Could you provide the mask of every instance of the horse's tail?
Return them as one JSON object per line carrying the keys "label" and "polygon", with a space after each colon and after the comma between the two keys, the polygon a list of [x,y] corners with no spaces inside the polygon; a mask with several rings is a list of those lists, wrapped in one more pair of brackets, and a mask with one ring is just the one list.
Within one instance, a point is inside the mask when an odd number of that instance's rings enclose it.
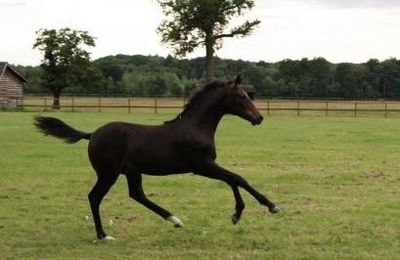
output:
{"label": "horse's tail", "polygon": [[42,134],[46,135],[50,135],[62,139],[67,143],[75,143],[82,139],[90,139],[91,134],[79,131],[66,124],[62,121],[56,118],[50,117],[34,116],[34,124]]}

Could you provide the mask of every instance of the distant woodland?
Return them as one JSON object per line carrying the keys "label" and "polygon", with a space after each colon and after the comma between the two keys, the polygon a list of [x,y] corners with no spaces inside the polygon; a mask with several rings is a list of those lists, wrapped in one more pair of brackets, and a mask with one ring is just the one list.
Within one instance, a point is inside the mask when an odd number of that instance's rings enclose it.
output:
{"label": "distant woodland", "polygon": [[[345,63],[333,64],[323,58],[292,60],[285,60],[274,63],[224,59],[215,57],[214,78],[218,80],[226,80],[241,72],[245,84],[250,84],[254,86],[258,96],[271,97],[304,98],[323,98],[376,99],[385,98],[400,99],[400,60],[394,58],[383,61],[372,59],[365,63],[359,64]],[[166,57],[135,55],[118,55],[104,57],[91,62],[85,76],[79,85],[75,84],[66,87],[62,93],[69,94],[129,95],[136,96],[181,96],[186,95],[192,86],[205,81],[205,58],[185,59],[176,59],[171,56]],[[48,89],[43,84],[43,74],[41,66],[15,66],[29,81],[25,89],[25,93],[49,93]]]}

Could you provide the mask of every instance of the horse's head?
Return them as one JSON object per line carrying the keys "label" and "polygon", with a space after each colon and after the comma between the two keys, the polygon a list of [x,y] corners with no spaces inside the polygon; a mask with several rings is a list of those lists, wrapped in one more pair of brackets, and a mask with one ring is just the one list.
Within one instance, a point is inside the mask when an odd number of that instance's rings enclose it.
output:
{"label": "horse's head", "polygon": [[239,75],[227,83],[227,86],[225,87],[227,94],[224,104],[226,112],[230,114],[236,115],[250,122],[254,125],[259,125],[263,121],[263,117],[256,108],[254,104],[247,94],[240,86],[241,80],[241,76]]}

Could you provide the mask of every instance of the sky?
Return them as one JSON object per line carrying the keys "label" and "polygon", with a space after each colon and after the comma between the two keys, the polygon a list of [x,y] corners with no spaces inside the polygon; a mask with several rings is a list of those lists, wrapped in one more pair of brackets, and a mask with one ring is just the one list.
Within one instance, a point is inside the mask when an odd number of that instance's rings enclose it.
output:
{"label": "sky", "polygon": [[[244,38],[225,39],[223,48],[217,51],[217,56],[224,58],[257,61],[275,62],[285,59],[294,59],[323,57],[332,62],[349,62],[360,63],[372,58],[383,60],[390,58],[400,58],[400,0],[255,0],[255,7],[243,17],[233,20],[232,25],[239,24],[246,19],[258,19],[262,22],[255,30],[253,34]],[[92,59],[119,54],[133,55],[137,54],[166,56],[173,52],[162,44],[156,29],[164,18],[162,11],[155,0],[0,0],[0,61],[7,61],[12,64],[29,65],[39,65],[41,58],[40,51],[32,49],[36,31],[42,28],[55,29],[66,27],[79,30],[86,30],[96,38],[96,47],[91,49]],[[205,50],[201,48],[187,56],[191,58],[205,56]]]}

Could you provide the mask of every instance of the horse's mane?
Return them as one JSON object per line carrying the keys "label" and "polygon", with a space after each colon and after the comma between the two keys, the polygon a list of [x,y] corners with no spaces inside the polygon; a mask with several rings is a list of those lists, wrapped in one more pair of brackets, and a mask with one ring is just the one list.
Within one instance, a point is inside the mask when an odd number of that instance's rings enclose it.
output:
{"label": "horse's mane", "polygon": [[224,86],[223,82],[214,81],[209,83],[196,87],[195,92],[190,98],[189,101],[184,107],[183,111],[174,118],[175,119],[169,120],[164,122],[164,124],[168,124],[173,123],[183,118],[187,113],[187,111],[198,105],[199,101],[200,100],[211,91]]}

